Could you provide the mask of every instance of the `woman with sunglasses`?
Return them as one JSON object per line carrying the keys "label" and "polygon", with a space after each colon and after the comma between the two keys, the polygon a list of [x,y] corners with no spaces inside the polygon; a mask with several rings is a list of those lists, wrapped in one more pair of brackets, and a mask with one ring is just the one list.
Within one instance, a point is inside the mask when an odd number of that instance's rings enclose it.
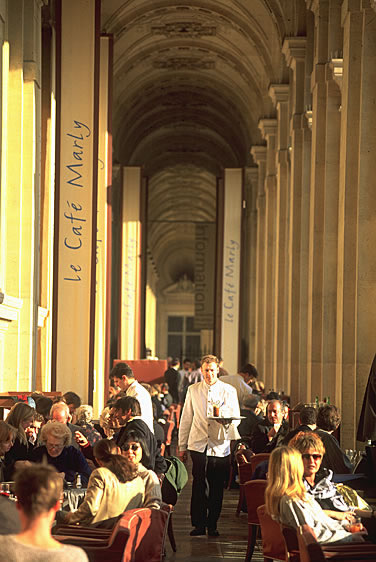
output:
{"label": "woman with sunglasses", "polygon": [[155,508],[159,509],[161,504],[162,499],[160,482],[158,477],[154,471],[144,467],[150,464],[149,451],[144,438],[141,434],[135,431],[129,431],[124,442],[122,443],[121,447],[123,455],[137,471],[137,474],[144,480],[145,494],[143,507]]}
{"label": "woman with sunglasses", "polygon": [[120,451],[115,442],[111,440],[103,439],[94,444],[94,456],[99,467],[92,472],[89,479],[87,491],[83,502],[76,511],[65,514],[59,516],[59,521],[70,524],[95,524],[100,527],[111,527],[122,513],[127,510],[143,507],[145,491],[143,479],[138,475],[136,467],[120,454]]}
{"label": "woman with sunglasses", "polygon": [[355,533],[351,534],[348,520],[340,521],[333,519],[326,514],[312,495],[308,494],[303,481],[304,467],[302,457],[299,451],[290,447],[282,446],[277,448],[271,453],[268,470],[268,482],[265,492],[265,501],[267,512],[275,519],[284,524],[294,528],[306,524],[312,528],[319,543],[354,542],[363,542],[362,537]]}
{"label": "woman with sunglasses", "polygon": [[321,438],[313,432],[299,432],[290,440],[289,445],[301,453],[304,467],[304,482],[307,492],[311,494],[330,517],[339,520],[346,520],[351,523],[355,521],[354,510],[346,502],[332,481],[333,471],[320,467],[325,453],[325,449]]}

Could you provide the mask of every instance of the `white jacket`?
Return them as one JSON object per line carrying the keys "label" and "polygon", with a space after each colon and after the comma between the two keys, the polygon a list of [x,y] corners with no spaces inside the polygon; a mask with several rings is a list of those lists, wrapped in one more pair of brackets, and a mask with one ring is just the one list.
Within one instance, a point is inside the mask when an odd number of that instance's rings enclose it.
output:
{"label": "white jacket", "polygon": [[179,433],[179,451],[190,450],[204,452],[207,447],[207,456],[213,456],[224,457],[230,454],[230,440],[241,438],[236,428],[240,421],[234,421],[226,427],[214,420],[207,419],[213,415],[213,405],[220,405],[220,415],[224,417],[236,417],[240,415],[238,399],[235,388],[218,379],[211,387],[204,381],[189,386],[180,422]]}

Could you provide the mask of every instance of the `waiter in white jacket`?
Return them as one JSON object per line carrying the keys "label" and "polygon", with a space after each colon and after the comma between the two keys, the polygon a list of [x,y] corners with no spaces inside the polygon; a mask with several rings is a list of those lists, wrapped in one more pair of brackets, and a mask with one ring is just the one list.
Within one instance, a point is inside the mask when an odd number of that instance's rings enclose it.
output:
{"label": "waiter in white jacket", "polygon": [[[218,379],[219,369],[219,359],[213,355],[203,356],[201,370],[205,380],[189,386],[181,418],[179,432],[179,447],[180,457],[185,463],[188,449],[192,459],[192,471],[193,479],[191,505],[191,520],[193,529],[189,535],[194,536],[205,535],[208,529],[208,535],[214,537],[219,536],[217,524],[221,511],[224,486],[228,472],[230,459],[230,440],[240,438],[237,427],[240,422],[231,418],[239,418],[240,413],[236,389]],[[218,420],[212,419],[218,416]]]}

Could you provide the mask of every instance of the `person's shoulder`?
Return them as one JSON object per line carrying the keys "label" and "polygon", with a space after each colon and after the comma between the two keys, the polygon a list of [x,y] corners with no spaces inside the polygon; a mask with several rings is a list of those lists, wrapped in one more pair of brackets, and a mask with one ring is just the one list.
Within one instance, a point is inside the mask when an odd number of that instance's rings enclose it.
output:
{"label": "person's shoulder", "polygon": [[128,422],[125,426],[125,432],[127,432],[131,430],[132,429],[136,429],[141,431],[145,434],[146,433],[151,433],[151,431],[146,422],[140,417],[136,417]]}
{"label": "person's shoulder", "polygon": [[89,560],[87,555],[85,551],[81,548],[77,546],[69,545],[64,544],[62,549],[57,552],[63,556],[56,558],[55,554],[53,559],[65,562],[86,562]]}
{"label": "person's shoulder", "polygon": [[253,431],[256,432],[263,432],[268,431],[268,430],[271,426],[268,420],[266,419],[261,419],[255,426]]}

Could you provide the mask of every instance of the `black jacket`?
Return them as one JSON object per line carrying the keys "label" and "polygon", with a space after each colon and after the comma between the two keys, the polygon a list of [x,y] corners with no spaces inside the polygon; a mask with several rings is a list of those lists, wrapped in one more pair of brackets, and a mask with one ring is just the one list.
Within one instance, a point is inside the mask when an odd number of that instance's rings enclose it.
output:
{"label": "black jacket", "polygon": [[238,430],[241,436],[250,436],[254,428],[257,424],[262,423],[263,419],[262,416],[256,415],[253,411],[246,409],[241,409],[240,414],[245,417],[238,426]]}
{"label": "black jacket", "polygon": [[336,474],[347,474],[352,472],[353,468],[351,463],[346,454],[342,451],[336,438],[331,434],[320,429],[316,429],[315,432],[319,435],[323,442],[325,449],[325,453],[322,461],[321,468],[331,469]]}
{"label": "black jacket", "polygon": [[267,435],[272,426],[268,419],[264,419],[264,421],[256,425],[253,430],[251,437],[251,447],[254,453],[262,453],[260,452],[270,453],[276,446],[280,445],[283,439],[286,435],[288,431],[289,427],[288,423],[285,421],[283,421],[279,430],[275,436],[270,442]]}
{"label": "black jacket", "polygon": [[142,462],[146,468],[153,470],[158,474],[165,473],[167,469],[167,464],[165,460],[161,455],[155,436],[150,430],[146,423],[140,418],[134,418],[127,423],[124,427],[122,427],[116,439],[117,445],[121,448],[124,443],[125,442],[130,431],[135,431],[143,437],[149,450],[150,456],[150,463],[144,462],[144,456]]}
{"label": "black jacket", "polygon": [[282,441],[282,445],[286,445],[287,446],[289,442],[297,433],[301,432],[305,432],[314,431],[307,425],[301,424],[293,430],[289,431]]}
{"label": "black jacket", "polygon": [[362,408],[357,430],[357,440],[363,442],[369,439],[376,441],[376,354],[375,356],[370,371],[367,385],[364,396]]}
{"label": "black jacket", "polygon": [[172,367],[171,367],[165,371],[164,375],[164,379],[167,384],[168,384],[169,388],[169,392],[171,395],[173,399],[174,403],[178,404],[179,402],[179,393],[178,391],[180,376],[177,370]]}

